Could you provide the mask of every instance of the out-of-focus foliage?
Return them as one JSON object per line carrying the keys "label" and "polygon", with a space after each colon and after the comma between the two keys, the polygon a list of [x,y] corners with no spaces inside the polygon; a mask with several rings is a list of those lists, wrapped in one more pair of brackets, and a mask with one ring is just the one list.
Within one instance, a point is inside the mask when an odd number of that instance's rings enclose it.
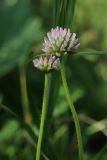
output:
{"label": "out-of-focus foliage", "polygon": [[43,37],[43,32],[41,27],[42,23],[41,19],[37,16],[34,17],[29,3],[25,3],[24,1],[15,1],[7,0],[5,1],[1,1],[0,4],[0,31],[1,29],[0,36],[0,75],[5,73],[6,72],[10,71],[14,66],[25,61],[26,57],[31,51],[32,45],[38,42],[40,42],[42,35]]}
{"label": "out-of-focus foliage", "polygon": [[[3,159],[26,159],[24,158],[28,159],[30,158],[30,154],[31,154],[33,153],[31,151],[32,147],[33,149],[32,144],[29,144],[29,140],[25,131],[21,130],[19,125],[17,121],[13,120],[9,120],[2,129],[0,135],[0,158]],[[32,159],[33,159],[34,156],[32,154]]]}
{"label": "out-of-focus foliage", "polygon": [[[44,75],[33,67],[32,62],[29,62],[30,58],[35,55],[41,53],[41,42],[42,44],[44,34],[51,28],[52,24],[53,11],[52,10],[52,2],[48,0],[0,0],[0,98],[0,104],[3,103],[24,120],[24,114],[23,110],[25,109],[22,102],[20,81],[26,73],[20,75],[20,71],[23,66],[26,70],[28,98],[29,100],[29,108],[32,119],[32,123],[31,126],[39,127],[43,89],[43,83]],[[72,55],[67,59],[66,68],[67,79],[72,98],[78,112],[81,124],[85,149],[85,160],[91,160],[99,151],[101,154],[100,160],[107,160],[107,151],[105,146],[107,142],[107,67],[107,55],[91,55],[78,56]],[[77,160],[77,147],[74,126],[67,102],[66,101],[59,72],[55,72],[53,76],[49,103],[47,117],[45,131],[45,135],[43,142],[42,152],[51,160],[70,160],[73,155],[75,160]],[[101,50],[107,50],[107,0],[78,0],[75,1],[76,7],[71,29],[76,32],[80,38],[81,46],[79,51],[88,51]],[[35,148],[25,131],[19,123],[18,119],[13,119],[14,117],[0,108],[0,160],[12,160],[34,160],[35,152]],[[37,130],[34,129],[34,133],[38,134]],[[70,18],[65,17],[67,21]],[[29,113],[26,113],[28,118]],[[42,157],[41,159],[47,159]]]}

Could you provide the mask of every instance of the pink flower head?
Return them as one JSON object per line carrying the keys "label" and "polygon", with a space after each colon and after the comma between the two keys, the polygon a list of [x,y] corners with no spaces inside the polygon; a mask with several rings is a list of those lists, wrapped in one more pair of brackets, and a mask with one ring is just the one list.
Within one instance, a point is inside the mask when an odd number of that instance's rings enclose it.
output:
{"label": "pink flower head", "polygon": [[43,46],[44,46],[42,50],[43,51],[47,53],[53,53],[58,56],[61,56],[61,53],[65,53],[73,50],[78,48],[80,44],[79,41],[79,40],[80,39],[76,38],[76,33],[71,33],[69,27],[68,29],[64,28],[64,29],[60,27],[56,27],[55,29],[51,29],[51,31],[47,33],[47,37],[44,38],[44,42]]}
{"label": "pink flower head", "polygon": [[59,70],[60,68],[60,59],[58,57],[51,55],[46,55],[44,56],[40,56],[37,58],[33,60],[33,63],[35,67],[43,71],[50,72],[48,71],[55,70]]}

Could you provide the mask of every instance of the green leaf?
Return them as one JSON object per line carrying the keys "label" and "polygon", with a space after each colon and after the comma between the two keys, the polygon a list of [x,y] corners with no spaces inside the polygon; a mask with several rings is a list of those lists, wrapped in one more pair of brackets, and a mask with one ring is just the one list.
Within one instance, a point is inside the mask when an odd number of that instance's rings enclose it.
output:
{"label": "green leaf", "polygon": [[[58,98],[56,100],[56,104],[54,108],[53,115],[53,117],[57,117],[65,113],[66,113],[66,110],[67,112],[69,108],[68,107],[67,100],[66,102],[64,90],[62,86],[60,86],[59,93],[58,94]],[[84,91],[83,90],[79,88],[74,88],[76,89],[72,91],[72,95],[71,93],[73,103],[74,103],[78,100],[83,97],[84,93]]]}
{"label": "green leaf", "polygon": [[12,120],[8,122],[7,122],[5,126],[3,128],[0,133],[0,143],[4,143],[3,142],[8,140],[14,136],[12,135],[16,134],[14,133],[18,131],[19,127],[19,125],[17,121],[13,120]]}
{"label": "green leaf", "polygon": [[107,55],[107,51],[85,51],[81,52],[78,52],[72,55],[77,56],[83,56],[86,55],[84,56],[91,55]]}
{"label": "green leaf", "polygon": [[[17,119],[27,132],[28,133],[35,144],[35,148],[36,146],[36,142],[37,138],[36,131],[35,133],[31,126],[25,123],[19,116],[6,106],[2,104],[0,106],[0,109],[4,109],[4,110],[15,118]],[[44,158],[45,160],[49,160],[49,159],[42,151],[41,154]],[[15,127],[15,124],[13,123],[9,125],[14,125]],[[10,136],[11,135],[11,131],[9,131]],[[6,130],[8,129],[7,127]]]}

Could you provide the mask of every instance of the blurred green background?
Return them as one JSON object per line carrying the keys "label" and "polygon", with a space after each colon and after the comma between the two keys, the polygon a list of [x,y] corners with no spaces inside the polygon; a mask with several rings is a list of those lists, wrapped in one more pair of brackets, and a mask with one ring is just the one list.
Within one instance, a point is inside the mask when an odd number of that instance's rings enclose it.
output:
{"label": "blurred green background", "polygon": [[[34,142],[28,134],[29,128],[25,131],[24,127],[25,123],[29,124],[38,137],[38,130],[40,119],[41,107],[43,91],[44,74],[34,68],[31,60],[33,56],[41,53],[43,38],[46,33],[52,26],[52,1],[48,0],[0,0],[0,160],[35,160],[35,143],[37,136]],[[73,101],[78,112],[81,125],[85,151],[85,159],[88,160],[92,159],[98,152],[102,153],[100,160],[107,160],[107,146],[106,148],[107,140],[107,55],[86,55],[80,56],[73,55],[67,60],[66,69],[67,78]],[[71,160],[71,155],[74,156],[74,160],[77,160],[77,148],[75,130],[71,115],[64,93],[59,72],[53,73],[53,80],[52,82],[45,131],[45,137],[43,141],[42,154],[41,159],[60,160]],[[80,38],[81,46],[79,51],[90,51],[94,53],[94,51],[107,51],[107,0],[77,0],[76,3],[73,21],[71,28],[72,31],[77,33]]]}

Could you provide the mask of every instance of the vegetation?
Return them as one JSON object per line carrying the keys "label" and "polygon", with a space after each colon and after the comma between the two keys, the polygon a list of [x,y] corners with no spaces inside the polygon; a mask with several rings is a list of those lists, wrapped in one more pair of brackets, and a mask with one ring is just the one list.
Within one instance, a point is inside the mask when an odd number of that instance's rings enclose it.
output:
{"label": "vegetation", "polygon": [[[107,22],[106,18],[107,14],[106,10],[107,2],[106,0],[84,0],[55,0],[51,1],[47,0],[1,0],[0,3],[0,66],[0,142],[0,160],[39,160],[39,155],[36,159],[37,153],[37,144],[39,143],[40,160],[49,160],[83,160],[107,160],[107,108],[106,110],[107,102],[107,43]],[[41,50],[44,37],[48,31],[57,26],[70,28],[72,32],[76,32],[81,44],[77,52],[65,57],[64,62],[61,61],[61,70],[50,73],[47,75],[33,67],[32,59],[43,53]],[[41,122],[42,104],[47,107],[42,122],[43,127],[41,134],[39,134],[40,122]],[[38,137],[40,137],[40,142],[38,142]]]}

